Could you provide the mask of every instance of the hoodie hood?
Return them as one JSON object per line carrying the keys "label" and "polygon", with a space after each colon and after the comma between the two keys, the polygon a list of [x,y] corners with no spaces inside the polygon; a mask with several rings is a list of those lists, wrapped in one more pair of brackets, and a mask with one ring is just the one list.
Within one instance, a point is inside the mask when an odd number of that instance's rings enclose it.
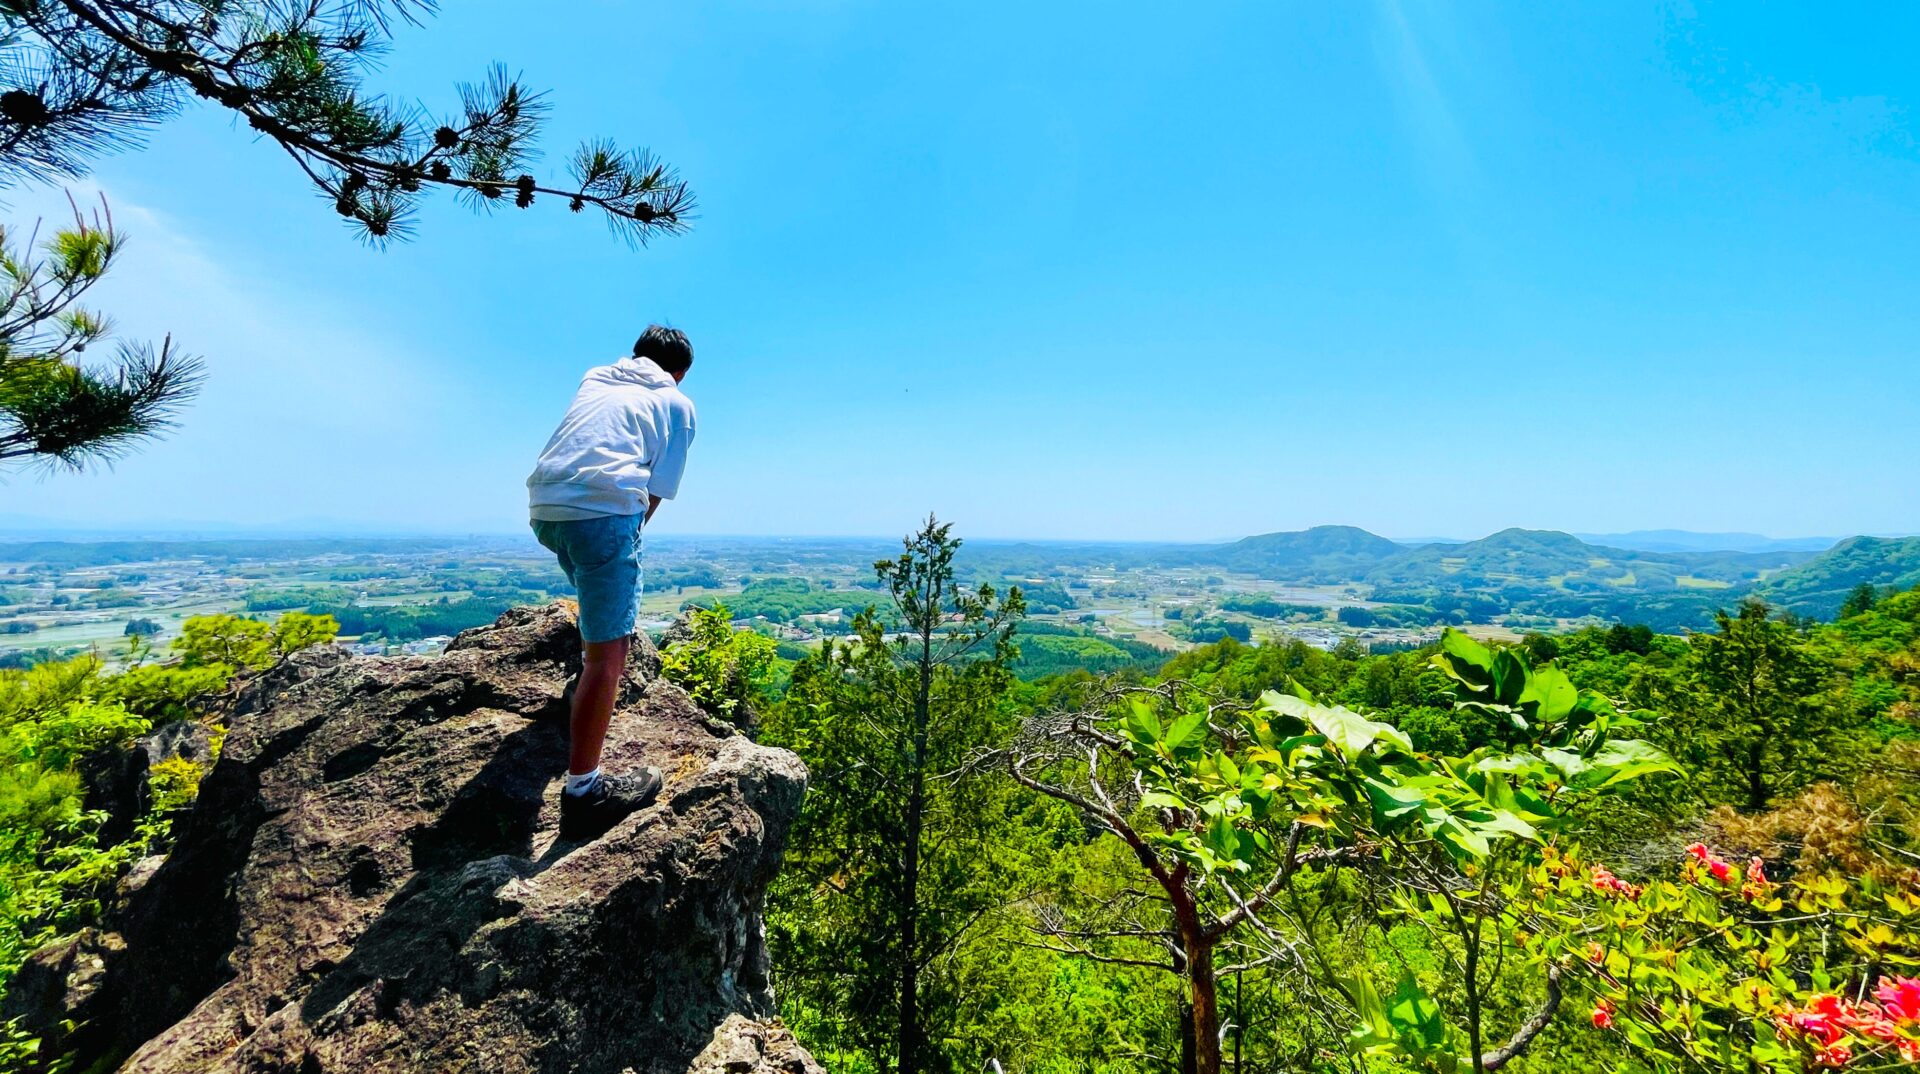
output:
{"label": "hoodie hood", "polygon": [[596,382],[614,385],[638,386],[652,389],[675,388],[677,381],[651,359],[637,356],[625,356],[609,365],[592,370],[586,379],[590,383]]}

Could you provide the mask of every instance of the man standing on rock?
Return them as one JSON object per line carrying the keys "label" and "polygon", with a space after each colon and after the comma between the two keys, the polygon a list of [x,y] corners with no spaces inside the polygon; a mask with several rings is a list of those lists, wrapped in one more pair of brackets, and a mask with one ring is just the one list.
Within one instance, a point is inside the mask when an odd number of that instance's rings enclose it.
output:
{"label": "man standing on rock", "polygon": [[593,839],[654,798],[663,780],[651,766],[627,775],[602,775],[599,760],[626,663],[640,603],[642,530],[663,501],[676,496],[695,429],[695,406],[678,388],[694,361],[690,344],[682,331],[653,324],[637,339],[631,356],[589,371],[528,480],[531,524],[537,539],[557,556],[560,566],[577,591],[584,660],[571,705],[569,771],[560,804],[560,837],[572,840]]}

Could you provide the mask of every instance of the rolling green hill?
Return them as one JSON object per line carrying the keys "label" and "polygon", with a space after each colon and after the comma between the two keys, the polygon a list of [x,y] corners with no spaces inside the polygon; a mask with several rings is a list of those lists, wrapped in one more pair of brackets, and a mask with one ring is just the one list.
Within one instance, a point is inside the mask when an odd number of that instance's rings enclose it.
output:
{"label": "rolling green hill", "polygon": [[1662,631],[1709,626],[1714,610],[1730,605],[1770,572],[1786,569],[1815,555],[1798,549],[1767,552],[1643,552],[1592,545],[1564,532],[1508,529],[1469,543],[1415,547],[1380,563],[1364,575],[1375,600],[1441,609],[1458,608],[1475,620],[1504,612],[1560,618],[1593,617],[1648,624]]}
{"label": "rolling green hill", "polygon": [[1920,537],[1880,538],[1862,536],[1849,539],[1809,561],[1770,577],[1754,591],[1768,602],[1803,614],[1825,619],[1833,618],[1849,591],[1861,584],[1906,589],[1920,584]]}
{"label": "rolling green hill", "polygon": [[1208,560],[1232,569],[1243,570],[1279,580],[1331,583],[1355,581],[1374,565],[1406,550],[1402,545],[1358,527],[1329,525],[1302,530],[1255,535],[1211,551]]}
{"label": "rolling green hill", "polygon": [[1815,555],[1801,550],[1758,553],[1724,552],[1643,552],[1591,545],[1567,533],[1513,528],[1464,544],[1421,546],[1386,560],[1368,572],[1365,580],[1377,586],[1437,586],[1473,589],[1546,583],[1563,590],[1601,592],[1608,588],[1649,592],[1684,588],[1723,589],[1756,582],[1766,571],[1784,569]]}
{"label": "rolling green hill", "polygon": [[1648,624],[1663,630],[1707,627],[1716,609],[1729,606],[1765,578],[1814,558],[1813,550],[1783,548],[1762,552],[1710,551],[1638,551],[1593,545],[1561,531],[1507,529],[1475,541],[1406,546],[1354,527],[1326,526],[1302,531],[1262,535],[1192,553],[1194,561],[1284,581],[1325,584],[1367,584],[1375,601],[1405,606],[1440,622],[1486,622],[1507,614],[1561,618],[1593,617]]}

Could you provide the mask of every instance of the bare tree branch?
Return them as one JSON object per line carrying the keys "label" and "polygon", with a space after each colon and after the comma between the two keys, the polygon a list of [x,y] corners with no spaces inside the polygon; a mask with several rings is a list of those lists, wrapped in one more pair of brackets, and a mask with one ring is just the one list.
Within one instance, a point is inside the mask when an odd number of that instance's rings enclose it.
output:
{"label": "bare tree branch", "polygon": [[1545,981],[1545,995],[1539,1009],[1521,1025],[1505,1044],[1480,1056],[1480,1067],[1486,1071],[1497,1071],[1514,1058],[1524,1053],[1532,1043],[1550,1024],[1562,1001],[1561,966],[1552,963],[1547,969]]}

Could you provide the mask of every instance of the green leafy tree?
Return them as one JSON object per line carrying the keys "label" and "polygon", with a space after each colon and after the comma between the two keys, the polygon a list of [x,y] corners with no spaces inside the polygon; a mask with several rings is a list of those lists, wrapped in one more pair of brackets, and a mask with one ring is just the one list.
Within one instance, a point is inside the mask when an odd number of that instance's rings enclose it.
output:
{"label": "green leafy tree", "polygon": [[227,614],[189,618],[183,625],[181,636],[171,644],[184,668],[222,667],[230,674],[243,670],[263,670],[292,652],[331,640],[340,629],[333,616],[288,612],[272,622]]}
{"label": "green leafy tree", "polygon": [[1854,587],[1840,606],[1838,617],[1842,619],[1852,618],[1872,610],[1878,600],[1878,590],[1872,583],[1864,582]]}
{"label": "green leafy tree", "polygon": [[242,670],[258,670],[293,652],[332,639],[331,619],[290,613],[273,624],[227,616],[189,618],[173,647],[174,661],[151,664],[144,640],[134,639],[134,667],[115,674],[94,654],[0,673],[0,988],[34,948],[93,917],[126,863],[164,841],[170,816],[191,800],[200,773],[194,763],[175,758],[153,769],[153,814],[135,824],[132,837],[116,845],[103,845],[100,834],[106,815],[87,806],[76,767],[89,755],[120,749],[158,724],[194,716]]}
{"label": "green leafy tree", "polygon": [[1648,683],[1650,706],[1669,714],[1659,730],[1665,745],[1695,773],[1695,787],[1712,800],[1738,803],[1747,810],[1761,810],[1776,796],[1846,770],[1851,751],[1844,747],[1856,728],[1849,714],[1833,700],[1834,668],[1813,650],[1796,626],[1772,616],[1766,604],[1747,599],[1734,614],[1716,613],[1716,631],[1691,635],[1691,651],[1678,676]]}
{"label": "green leafy tree", "polygon": [[783,870],[773,935],[785,998],[811,1039],[826,1048],[863,1053],[873,1068],[911,1074],[950,1065],[940,1043],[957,997],[939,984],[936,963],[1003,897],[994,863],[998,855],[994,781],[968,768],[976,753],[994,744],[1005,726],[999,705],[1012,684],[1013,632],[1025,609],[1019,590],[965,589],[955,583],[953,560],[961,542],[931,517],[895,558],[874,565],[899,625],[891,634],[871,606],[856,617],[853,639],[828,645],[795,668],[789,696],[764,730],[767,741],[792,747],[808,761],[814,779]]}

